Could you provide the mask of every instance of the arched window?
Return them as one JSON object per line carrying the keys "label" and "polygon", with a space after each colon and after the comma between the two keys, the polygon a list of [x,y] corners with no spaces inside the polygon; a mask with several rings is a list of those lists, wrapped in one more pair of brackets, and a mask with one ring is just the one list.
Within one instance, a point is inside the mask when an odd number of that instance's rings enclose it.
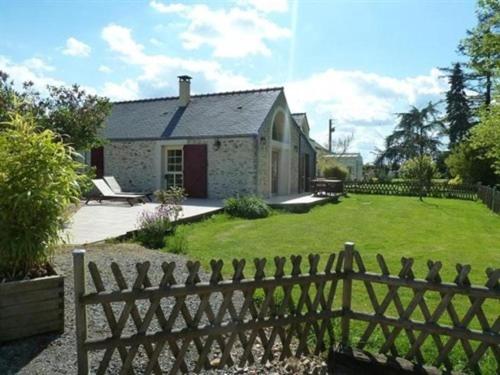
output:
{"label": "arched window", "polygon": [[272,140],[282,142],[286,142],[286,138],[285,135],[286,131],[285,126],[285,118],[284,113],[280,111],[276,115],[274,119],[272,130]]}

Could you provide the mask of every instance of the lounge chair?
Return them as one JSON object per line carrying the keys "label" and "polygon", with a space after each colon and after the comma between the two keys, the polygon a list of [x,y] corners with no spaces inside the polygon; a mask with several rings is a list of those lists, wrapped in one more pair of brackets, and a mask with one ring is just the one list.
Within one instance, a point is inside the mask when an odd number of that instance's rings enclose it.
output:
{"label": "lounge chair", "polygon": [[152,202],[152,198],[151,197],[153,193],[151,192],[124,192],[118,182],[114,176],[104,176],[103,178],[104,180],[114,193],[122,195],[124,194],[127,195],[131,194],[134,195],[142,195],[146,197],[150,202]]}
{"label": "lounge chair", "polygon": [[144,203],[145,194],[124,194],[126,193],[118,194],[114,193],[111,189],[106,183],[103,179],[93,179],[92,181],[94,185],[97,189],[101,195],[89,195],[85,204],[87,204],[91,200],[96,200],[100,202],[103,200],[118,200],[127,201],[131,207],[133,206],[135,201],[138,201]]}

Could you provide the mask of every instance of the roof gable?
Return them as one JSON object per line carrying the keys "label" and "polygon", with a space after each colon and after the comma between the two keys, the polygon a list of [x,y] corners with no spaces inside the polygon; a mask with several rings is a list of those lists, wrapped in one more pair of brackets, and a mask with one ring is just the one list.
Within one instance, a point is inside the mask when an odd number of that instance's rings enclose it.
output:
{"label": "roof gable", "polygon": [[104,135],[106,139],[155,139],[253,135],[258,134],[259,129],[284,88],[273,88],[214,94],[192,95],[188,107],[178,107],[178,97],[173,97],[114,103],[112,111],[105,124]]}

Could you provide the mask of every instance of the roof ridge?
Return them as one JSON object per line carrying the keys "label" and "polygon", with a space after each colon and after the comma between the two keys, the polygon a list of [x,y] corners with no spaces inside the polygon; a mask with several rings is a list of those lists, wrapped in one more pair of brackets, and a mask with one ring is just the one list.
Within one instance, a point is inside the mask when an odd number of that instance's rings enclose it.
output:
{"label": "roof ridge", "polygon": [[[231,91],[212,93],[207,93],[201,94],[191,95],[191,97],[208,97],[212,96],[233,95],[249,93],[258,92],[273,91],[282,90],[285,88],[282,86],[275,86],[277,87],[272,87],[252,89],[235,91]],[[165,100],[169,100],[178,99],[180,96],[171,96],[167,97],[150,98],[131,100],[120,101],[112,102],[112,104],[118,104],[135,103],[156,101]]]}

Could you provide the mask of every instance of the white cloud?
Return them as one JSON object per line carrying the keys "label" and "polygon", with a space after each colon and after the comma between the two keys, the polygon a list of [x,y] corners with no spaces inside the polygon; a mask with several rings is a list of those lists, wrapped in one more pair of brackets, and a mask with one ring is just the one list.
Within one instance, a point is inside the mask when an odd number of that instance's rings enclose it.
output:
{"label": "white cloud", "polygon": [[176,13],[184,11],[188,9],[188,6],[187,6],[183,4],[164,4],[159,1],[153,0],[150,2],[150,6],[157,11],[161,13]]}
{"label": "white cloud", "polygon": [[288,9],[288,0],[239,0],[237,4],[243,5],[247,5],[256,9],[257,10],[267,13],[272,12],[286,12]]}
{"label": "white cloud", "polygon": [[106,82],[103,87],[101,91],[101,95],[108,97],[115,101],[120,100],[133,100],[139,98],[139,86],[137,82],[130,79],[128,79],[119,84],[111,82]]}
{"label": "white cloud", "polygon": [[250,83],[245,77],[223,70],[219,63],[210,60],[188,59],[173,57],[163,54],[147,54],[144,50],[144,46],[136,42],[132,37],[131,30],[122,26],[114,24],[110,24],[103,29],[101,35],[103,39],[107,42],[110,49],[118,54],[122,61],[127,64],[137,66],[142,70],[142,74],[137,78],[138,81],[147,83],[156,88],[169,86],[179,73],[197,74],[203,76],[206,80],[211,82],[215,90],[225,89],[232,90],[251,87]]}
{"label": "white cloud", "polygon": [[100,65],[98,69],[99,71],[100,72],[108,74],[109,73],[113,72],[113,70],[109,67],[105,65]]}
{"label": "white cloud", "polygon": [[73,56],[85,57],[89,56],[91,51],[91,47],[88,45],[80,41],[73,37],[67,38],[65,50],[64,48],[63,50],[63,54]]}
{"label": "white cloud", "polygon": [[240,58],[251,55],[259,55],[270,56],[271,52],[268,42],[291,37],[290,29],[278,25],[269,19],[260,10],[280,9],[284,7],[278,2],[267,3],[258,1],[250,1],[255,7],[233,7],[229,9],[214,9],[204,4],[189,5],[179,4],[165,5],[157,1],[152,1],[150,6],[159,11],[165,13],[170,13],[174,12],[178,14],[189,22],[188,29],[180,34],[184,48],[191,50],[198,49],[204,46],[212,47],[214,57],[231,58]]}
{"label": "white cloud", "polygon": [[26,67],[34,70],[35,71],[54,71],[55,69],[54,67],[48,64],[42,59],[40,58],[35,57],[27,59],[22,63],[26,66]]}
{"label": "white cloud", "polygon": [[22,83],[30,81],[34,83],[35,89],[43,93],[46,92],[46,85],[52,85],[57,86],[66,84],[60,80],[47,75],[45,73],[54,69],[38,58],[34,58],[28,59],[20,63],[15,63],[8,58],[0,55],[0,70],[8,74],[12,80],[14,80],[17,87],[21,87]]}
{"label": "white cloud", "polygon": [[358,71],[329,69],[302,80],[292,81],[285,85],[286,94],[291,110],[295,112],[306,111],[312,126],[312,135],[321,143],[327,142],[328,136],[327,126],[329,118],[334,118],[336,125],[336,131],[333,137],[342,137],[354,132],[352,151],[362,151],[366,159],[373,159],[369,152],[382,145],[384,137],[392,131],[396,121],[395,113],[407,110],[409,105],[419,106],[430,100],[437,100],[447,87],[445,80],[440,77],[439,69],[432,69],[429,74],[398,79],[393,77]]}
{"label": "white cloud", "polygon": [[159,40],[155,38],[150,38],[149,42],[153,45],[157,47],[165,46],[164,45],[164,43]]}

